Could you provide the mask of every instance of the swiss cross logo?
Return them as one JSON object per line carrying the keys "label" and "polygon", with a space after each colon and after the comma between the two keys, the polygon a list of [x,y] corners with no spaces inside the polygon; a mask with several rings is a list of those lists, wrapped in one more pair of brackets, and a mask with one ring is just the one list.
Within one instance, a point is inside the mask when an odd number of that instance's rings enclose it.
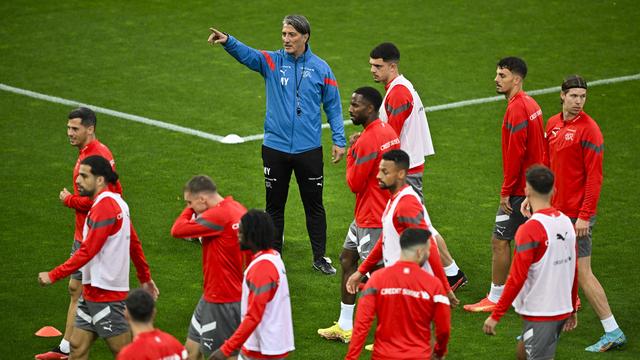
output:
{"label": "swiss cross logo", "polygon": [[568,141],[573,141],[574,137],[574,133],[570,132],[569,132],[565,134],[565,140]]}

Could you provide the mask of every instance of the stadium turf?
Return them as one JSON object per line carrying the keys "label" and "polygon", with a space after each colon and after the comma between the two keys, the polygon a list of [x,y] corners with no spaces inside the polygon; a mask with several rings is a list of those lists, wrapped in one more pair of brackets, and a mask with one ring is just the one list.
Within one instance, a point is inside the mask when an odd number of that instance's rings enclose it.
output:
{"label": "stadium turf", "polygon": [[[634,1],[543,2],[535,1],[370,2],[190,1],[68,1],[60,2],[20,1],[0,3],[0,83],[139,115],[221,135],[235,133],[243,136],[261,133],[264,110],[264,87],[260,76],[237,63],[220,48],[211,48],[205,41],[212,24],[254,47],[279,49],[280,20],[286,13],[303,12],[312,22],[311,48],[331,65],[340,84],[345,118],[351,90],[372,83],[367,61],[370,49],[382,41],[394,41],[402,52],[401,71],[414,83],[426,106],[494,95],[492,81],[497,60],[506,55],[522,56],[530,66],[525,90],[558,86],[565,75],[576,73],[593,80],[640,73],[640,9]],[[0,96],[0,197],[1,201],[0,358],[28,358],[57,344],[58,339],[38,339],[32,334],[46,324],[62,329],[68,300],[65,280],[45,289],[37,286],[36,275],[66,260],[71,243],[73,213],[59,204],[58,193],[63,187],[71,188],[71,171],[78,152],[65,139],[66,114],[72,108],[1,91]],[[259,142],[228,145],[99,114],[98,137],[113,151],[130,208],[160,293],[157,326],[184,340],[191,313],[201,293],[200,246],[169,237],[170,226],[183,207],[181,187],[190,176],[201,173],[212,175],[224,195],[230,194],[248,207],[265,206]],[[637,121],[640,82],[633,81],[590,88],[586,111],[599,122],[606,142],[604,182],[594,237],[593,268],[605,288],[615,316],[630,341],[624,351],[603,355],[584,353],[583,348],[600,338],[602,327],[583,295],[578,330],[561,336],[557,359],[639,358],[640,314],[638,303],[637,233],[640,220],[638,182],[640,126]],[[487,292],[490,275],[490,237],[501,178],[499,135],[505,102],[492,103],[430,113],[429,120],[437,154],[428,159],[425,178],[426,203],[435,225],[447,240],[450,250],[471,281],[457,294],[463,304],[477,301]],[[315,330],[331,325],[339,313],[339,277],[325,277],[311,270],[310,250],[299,196],[293,180],[286,217],[285,259],[291,289],[296,347],[291,359],[335,359],[345,356],[346,345],[320,340]],[[521,321],[512,312],[498,325],[498,336],[486,337],[480,330],[486,314],[472,314],[454,309],[449,359],[511,359]],[[344,162],[334,166],[325,151],[325,204],[328,220],[328,255],[337,263],[344,235],[352,218],[353,200],[344,180]],[[558,94],[536,96],[546,119],[560,110]],[[92,351],[91,359],[111,358],[105,345],[98,340]],[[324,147],[330,148],[329,130],[324,131]],[[347,135],[357,130],[347,125]]]}

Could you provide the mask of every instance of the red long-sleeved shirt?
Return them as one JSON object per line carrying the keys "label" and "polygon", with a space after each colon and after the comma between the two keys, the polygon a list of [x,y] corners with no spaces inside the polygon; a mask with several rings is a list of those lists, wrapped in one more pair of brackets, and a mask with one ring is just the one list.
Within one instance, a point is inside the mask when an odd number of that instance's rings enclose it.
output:
{"label": "red long-sleeved shirt", "polygon": [[[110,150],[95,138],[79,151],[79,155],[73,170],[73,194],[68,196],[64,200],[64,205],[75,210],[75,224],[74,239],[78,241],[82,241],[82,233],[84,224],[87,214],[91,208],[93,201],[92,197],[80,196],[76,179],[79,174],[79,168],[82,161],[89,156],[98,155],[103,157],[109,161],[115,172],[115,161]],[[119,181],[115,185],[109,184],[108,190],[122,195],[122,187]]]}
{"label": "red long-sleeved shirt", "polygon": [[[405,122],[413,110],[413,96],[407,87],[401,84],[395,85],[389,93],[389,88],[395,77],[384,86],[388,93],[384,104],[384,108],[387,114],[388,122],[399,137]],[[411,174],[422,173],[424,170],[424,162],[422,164],[413,168],[409,169],[408,173]]]}
{"label": "red long-sleeved shirt", "polygon": [[552,200],[553,206],[570,217],[589,221],[591,217],[595,216],[603,179],[603,162],[604,144],[602,134],[596,122],[584,112],[580,112],[573,120],[564,121],[562,113],[557,114],[548,121],[546,129],[547,135],[549,165],[555,176],[555,183],[556,191]]}
{"label": "red long-sleeved shirt", "polygon": [[[81,246],[71,258],[48,273],[52,282],[68,276],[79,269],[91,260],[102,248],[110,236],[119,232],[122,226],[122,218],[118,216],[122,211],[114,199],[107,197],[92,208],[88,216],[94,226],[89,227],[87,235],[83,240]],[[141,243],[131,222],[130,257],[136,268],[138,280],[142,284],[151,280],[150,271],[143,252]],[[83,284],[83,297],[87,300],[94,302],[108,302],[124,300],[129,292],[125,291],[112,291],[94,287],[90,284]]]}
{"label": "red long-sleeved shirt", "polygon": [[116,360],[160,360],[164,359],[179,360],[187,360],[188,354],[184,346],[175,338],[171,335],[160,330],[156,329],[155,330],[138,334],[131,343],[124,347],[117,355]]}
{"label": "red long-sleeved shirt", "polygon": [[[232,336],[221,345],[221,350],[225,356],[230,356],[232,352],[240,348],[255,330],[262,320],[267,304],[273,299],[280,284],[280,276],[278,271],[274,264],[270,261],[265,259],[253,265],[246,275],[249,291],[247,306],[247,311],[241,323]],[[263,359],[287,357],[288,353],[276,355],[266,355],[253,351],[251,351],[243,347],[242,352],[249,357]],[[265,250],[255,254],[254,259],[265,253],[277,254],[276,250]],[[256,294],[255,290],[269,288],[267,290]]]}
{"label": "red long-sleeved shirt", "polygon": [[440,356],[446,354],[450,331],[450,316],[449,301],[439,280],[426,272],[415,262],[398,261],[393,265],[375,272],[367,283],[359,300],[353,332],[346,359],[358,359],[373,320],[377,316],[377,324],[372,359],[429,359],[431,355],[431,323],[435,323],[436,339],[434,353]]}
{"label": "red long-sleeved shirt", "polygon": [[389,191],[380,189],[377,178],[378,168],[384,152],[400,148],[400,142],[394,130],[378,118],[367,126],[356,141],[350,148],[347,155],[346,180],[352,192],[356,193],[356,201],[354,215],[357,226],[363,228],[382,228],[381,219],[382,213],[389,197]]}
{"label": "red long-sleeved shirt", "polygon": [[202,237],[203,270],[204,284],[204,299],[209,302],[218,303],[238,302],[241,298],[242,270],[242,258],[238,238],[238,230],[241,217],[247,212],[246,208],[229,196],[213,207],[208,209],[197,217],[193,219],[194,211],[187,206],[173,224],[171,235],[177,238],[191,238]]}
{"label": "red long-sleeved shirt", "polygon": [[[428,229],[428,225],[424,219],[423,206],[414,196],[403,196],[397,205],[393,214],[393,223],[396,230],[399,235],[408,228]],[[434,240],[430,238],[430,252],[428,262],[431,267],[435,277],[439,279],[447,292],[451,290],[439,256],[439,252],[436,244]],[[383,258],[383,234],[377,242],[367,258],[361,264],[358,269],[360,273],[365,274],[372,271]],[[401,188],[389,201],[389,204],[393,202],[395,198],[402,190]],[[419,221],[414,220],[419,219]]]}
{"label": "red long-sleeved shirt", "polygon": [[509,100],[502,127],[503,184],[501,190],[501,196],[524,196],[524,189],[526,182],[525,175],[526,171],[531,165],[544,163],[545,153],[545,144],[542,112],[536,101],[524,92],[520,91]]}
{"label": "red long-sleeved shirt", "polygon": [[[513,259],[507,280],[502,294],[498,303],[491,316],[495,320],[499,321],[508,310],[524,285],[528,277],[529,270],[533,263],[537,263],[543,257],[547,250],[547,232],[540,222],[531,220],[520,226],[516,233],[515,239],[516,245]],[[553,316],[523,316],[523,318],[529,321],[552,321],[565,319],[571,315],[570,313]],[[578,293],[578,278],[577,273],[578,265],[576,260],[574,280],[572,290],[573,309],[576,310],[576,305]],[[548,215],[557,215],[561,214],[554,208],[549,208],[536,211]]]}

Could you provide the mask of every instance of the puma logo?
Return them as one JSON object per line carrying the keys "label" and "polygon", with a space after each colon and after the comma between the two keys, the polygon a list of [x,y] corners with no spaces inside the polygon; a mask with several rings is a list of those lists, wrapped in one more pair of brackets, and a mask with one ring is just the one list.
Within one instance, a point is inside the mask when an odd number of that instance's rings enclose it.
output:
{"label": "puma logo", "polygon": [[103,326],[103,329],[106,330],[110,332],[112,332],[112,325],[108,325],[110,326]]}
{"label": "puma logo", "polygon": [[[557,234],[557,240],[560,240],[565,241],[566,238],[563,236],[559,234]],[[565,232],[565,236],[567,235]]]}

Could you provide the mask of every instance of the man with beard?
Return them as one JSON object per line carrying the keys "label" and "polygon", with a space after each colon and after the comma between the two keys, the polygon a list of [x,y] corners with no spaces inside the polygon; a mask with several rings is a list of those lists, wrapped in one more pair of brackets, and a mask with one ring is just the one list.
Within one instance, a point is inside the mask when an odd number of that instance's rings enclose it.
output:
{"label": "man with beard", "polygon": [[[398,358],[399,353],[405,358],[442,359],[447,351],[447,345],[450,334],[450,315],[449,302],[441,282],[422,268],[428,259],[432,241],[428,230],[412,228],[403,232],[400,238],[401,256],[395,264],[375,272],[367,283],[359,301],[352,341],[345,359],[349,360],[358,358],[374,317],[378,317],[372,358]],[[432,355],[431,344],[431,325],[435,325],[435,344]]]}
{"label": "man with beard", "polygon": [[524,92],[523,83],[527,73],[526,63],[522,59],[515,57],[507,57],[500,60],[497,65],[495,81],[497,93],[504,95],[508,103],[502,126],[502,147],[503,181],[500,194],[500,202],[495,221],[495,225],[492,237],[492,280],[489,294],[477,303],[464,305],[464,310],[472,312],[492,312],[500,298],[507,278],[511,261],[511,243],[517,230],[527,219],[521,213],[520,207],[525,198],[524,190],[526,181],[525,173],[528,168],[535,164],[542,164],[544,160],[545,146],[542,112],[536,101]]}
{"label": "man with beard", "polygon": [[[43,286],[50,285],[82,268],[82,296],[78,304],[76,319],[70,342],[71,346],[70,357],[74,359],[88,359],[89,349],[97,337],[104,338],[114,357],[132,339],[124,313],[124,301],[128,295],[130,256],[131,249],[137,247],[142,254],[141,246],[130,219],[129,208],[120,195],[109,189],[118,182],[118,175],[113,170],[109,161],[100,156],[95,155],[86,158],[80,163],[79,174],[76,181],[80,195],[90,197],[93,203],[86,219],[83,231],[83,242],[74,255],[63,264],[48,272],[39,272],[38,281]],[[151,291],[156,288],[150,278],[141,286]]]}
{"label": "man with beard", "polygon": [[378,113],[382,100],[380,93],[372,87],[363,87],[354,91],[349,110],[353,125],[362,125],[365,130],[350,139],[350,147],[347,153],[347,168],[346,173],[347,183],[352,191],[356,196],[354,219],[349,228],[340,257],[340,262],[342,271],[340,316],[333,326],[316,331],[321,337],[331,340],[338,340],[346,343],[350,341],[353,325],[353,315],[355,304],[355,295],[348,293],[345,287],[347,278],[356,271],[359,259],[364,261],[371,250],[377,242],[382,230],[382,214],[389,197],[389,193],[378,186],[377,174],[382,155],[386,151],[400,148],[400,142],[395,132],[390,126],[379,119]]}

